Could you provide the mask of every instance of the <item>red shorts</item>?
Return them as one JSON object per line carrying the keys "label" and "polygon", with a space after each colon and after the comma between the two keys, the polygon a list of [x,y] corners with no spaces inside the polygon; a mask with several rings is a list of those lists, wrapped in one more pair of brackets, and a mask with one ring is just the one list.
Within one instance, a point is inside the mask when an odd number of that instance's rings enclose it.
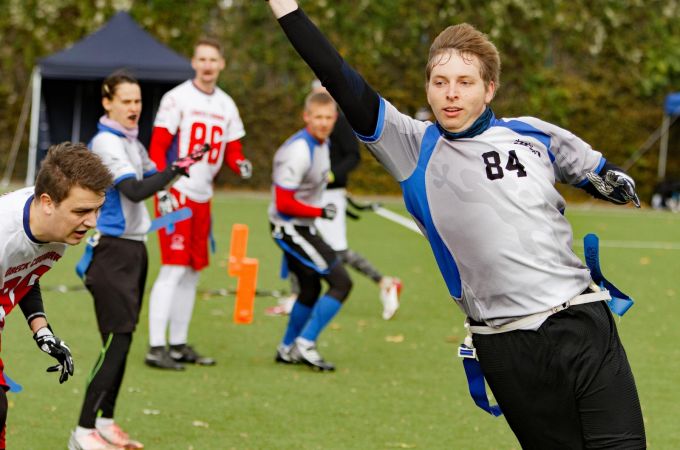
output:
{"label": "red shorts", "polygon": [[[208,251],[208,242],[211,226],[211,205],[210,201],[202,203],[195,202],[181,194],[176,189],[170,189],[170,193],[177,199],[180,207],[189,207],[192,211],[192,217],[174,224],[174,230],[173,234],[167,234],[165,228],[159,231],[159,239],[161,255],[161,261],[163,265],[173,265],[190,266],[195,270],[201,270],[209,264]],[[156,200],[155,202],[156,216],[159,216]]]}

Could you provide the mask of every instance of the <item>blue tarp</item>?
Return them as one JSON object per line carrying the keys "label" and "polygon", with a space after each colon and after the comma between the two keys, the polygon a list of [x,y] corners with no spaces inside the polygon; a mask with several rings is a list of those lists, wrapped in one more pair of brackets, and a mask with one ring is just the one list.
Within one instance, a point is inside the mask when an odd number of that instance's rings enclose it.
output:
{"label": "blue tarp", "polygon": [[680,92],[669,94],[666,97],[664,104],[664,113],[667,115],[680,115]]}
{"label": "blue tarp", "polygon": [[131,70],[142,81],[181,81],[192,77],[193,73],[189,60],[159,42],[136,23],[127,12],[118,12],[102,28],[65,50],[41,59],[39,63],[42,77],[50,79],[102,79],[115,70],[123,67]]}

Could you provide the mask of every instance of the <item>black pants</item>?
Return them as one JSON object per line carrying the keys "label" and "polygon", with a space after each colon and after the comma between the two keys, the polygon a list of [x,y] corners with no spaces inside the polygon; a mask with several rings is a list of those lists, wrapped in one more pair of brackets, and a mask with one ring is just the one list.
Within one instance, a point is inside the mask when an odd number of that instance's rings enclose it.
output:
{"label": "black pants", "polygon": [[645,434],[641,410],[634,379],[623,347],[620,341],[612,315],[604,301],[570,307],[552,316],[536,331],[519,331],[490,335],[474,334],[473,339],[484,375],[500,407],[523,449],[549,450],[566,449],[646,449]]}

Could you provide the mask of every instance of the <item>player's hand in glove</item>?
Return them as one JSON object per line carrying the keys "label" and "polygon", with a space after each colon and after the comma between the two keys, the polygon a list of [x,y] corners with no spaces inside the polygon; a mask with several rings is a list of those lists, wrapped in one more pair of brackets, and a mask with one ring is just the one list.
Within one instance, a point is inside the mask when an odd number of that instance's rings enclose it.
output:
{"label": "player's hand in glove", "polygon": [[332,220],[337,214],[337,207],[334,203],[329,203],[322,208],[321,218],[326,219]]}
{"label": "player's hand in glove", "polygon": [[635,206],[639,208],[640,204],[639,198],[635,190],[635,182],[631,177],[621,171],[613,170],[607,170],[603,177],[593,172],[586,173],[587,178],[591,182],[598,192],[611,201],[618,204],[625,204],[632,201]]}
{"label": "player's hand in glove", "polygon": [[74,365],[71,353],[69,347],[60,339],[52,334],[51,328],[48,326],[39,329],[33,336],[38,346],[43,352],[47,353],[58,361],[58,364],[47,368],[47,372],[60,372],[59,381],[61,383],[65,382],[74,372]]}
{"label": "player's hand in glove", "polygon": [[200,147],[197,145],[192,153],[185,157],[178,159],[172,163],[171,167],[174,172],[180,175],[188,176],[188,172],[190,167],[201,160],[205,153],[206,153],[210,150],[210,146],[207,142]]}
{"label": "player's hand in glove", "polygon": [[165,190],[161,190],[156,193],[156,195],[158,202],[158,210],[161,215],[165,215],[179,208],[179,204],[176,198],[169,192]]}
{"label": "player's hand in glove", "polygon": [[236,163],[239,170],[239,174],[242,179],[250,179],[252,176],[252,163],[247,159],[244,159],[240,160]]}

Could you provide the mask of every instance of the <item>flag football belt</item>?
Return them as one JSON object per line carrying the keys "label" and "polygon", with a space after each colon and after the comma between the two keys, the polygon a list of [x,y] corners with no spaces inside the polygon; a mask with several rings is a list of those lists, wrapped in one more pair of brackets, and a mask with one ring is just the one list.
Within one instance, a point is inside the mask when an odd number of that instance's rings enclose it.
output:
{"label": "flag football belt", "polygon": [[603,276],[599,266],[599,241],[596,235],[588,234],[584,239],[584,252],[587,266],[590,270],[592,281],[586,291],[564,303],[545,311],[522,317],[499,327],[492,327],[484,325],[472,325],[467,317],[464,325],[466,329],[467,335],[458,349],[458,356],[462,358],[471,396],[478,407],[496,417],[503,415],[499,405],[491,405],[487,395],[484,377],[472,339],[472,334],[483,334],[487,335],[515,331],[528,327],[572,306],[606,300],[613,313],[623,316],[634,303],[631,298],[619,290]]}

